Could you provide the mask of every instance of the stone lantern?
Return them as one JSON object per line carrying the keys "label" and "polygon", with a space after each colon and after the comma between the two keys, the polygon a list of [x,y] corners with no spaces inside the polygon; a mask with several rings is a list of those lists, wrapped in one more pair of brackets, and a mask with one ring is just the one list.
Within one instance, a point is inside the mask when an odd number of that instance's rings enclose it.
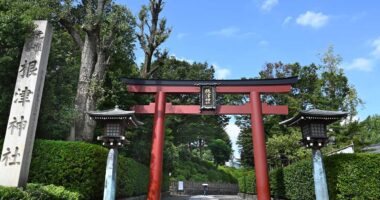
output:
{"label": "stone lantern", "polygon": [[329,200],[326,178],[324,169],[323,165],[322,156],[320,149],[326,145],[328,141],[327,130],[326,126],[347,116],[349,112],[333,111],[322,110],[314,109],[309,110],[304,110],[294,117],[279,123],[288,126],[297,126],[301,127],[302,136],[301,143],[306,147],[312,149],[313,155],[313,169],[315,188],[316,200]]}
{"label": "stone lantern", "polygon": [[142,125],[142,122],[139,122],[134,115],[134,111],[127,111],[120,109],[116,105],[114,109],[99,111],[92,111],[88,112],[89,116],[103,126],[104,126],[104,135],[96,137],[98,140],[103,141],[102,145],[108,148],[113,148],[122,147],[126,142],[124,134],[125,128],[129,125],[133,125],[135,126]]}
{"label": "stone lantern", "polygon": [[144,124],[138,121],[134,115],[134,111],[127,111],[120,109],[116,105],[114,109],[99,111],[91,111],[87,113],[91,118],[96,121],[104,127],[104,135],[98,136],[98,140],[102,141],[102,145],[110,149],[108,154],[106,170],[104,192],[104,200],[114,200],[116,193],[116,177],[118,148],[123,146],[127,142],[124,135],[126,127],[130,124],[136,126]]}

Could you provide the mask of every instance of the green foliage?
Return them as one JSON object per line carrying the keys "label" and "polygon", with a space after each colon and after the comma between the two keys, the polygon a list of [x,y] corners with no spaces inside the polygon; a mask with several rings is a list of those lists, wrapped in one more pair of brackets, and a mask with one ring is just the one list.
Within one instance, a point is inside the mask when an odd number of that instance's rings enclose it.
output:
{"label": "green foliage", "polygon": [[0,199],[3,200],[19,200],[24,198],[26,194],[21,190],[17,188],[10,187],[6,187],[0,186]]}
{"label": "green foliage", "polygon": [[188,180],[200,182],[218,182],[235,183],[238,181],[232,175],[224,170],[220,169],[212,163],[207,161],[202,160],[198,157],[193,156],[191,153],[186,150],[182,149],[179,153],[179,160],[174,167],[174,171],[172,173],[172,178],[176,180]]}
{"label": "green foliage", "polygon": [[306,158],[310,155],[310,151],[304,148],[300,148],[299,140],[301,139],[301,135],[299,132],[293,131],[295,129],[291,129],[292,133],[284,135],[274,135],[267,140],[267,146],[268,164],[273,167],[283,167],[300,160]]}
{"label": "green foliage", "polygon": [[[304,160],[289,166],[284,169],[284,182],[285,186],[286,194],[285,194],[287,198],[297,200],[295,199],[311,200],[315,199],[314,186],[312,167],[312,162],[309,160]],[[328,171],[327,167],[325,171]]]}
{"label": "green foliage", "polygon": [[33,28],[32,18],[24,11],[28,9],[28,3],[20,1],[8,1],[2,0],[0,3],[0,79],[2,83],[0,85],[0,93],[2,94],[0,97],[0,137],[2,137],[5,133],[11,103],[13,95],[14,87],[16,81],[19,63],[20,61],[22,48],[26,37],[29,36],[34,27]]}
{"label": "green foliage", "polygon": [[[364,154],[340,154],[327,157],[324,158],[324,164],[327,178],[329,194],[330,199],[335,200],[358,199],[380,199],[380,181],[378,178],[380,174],[380,154]],[[312,168],[312,161],[308,159],[290,165],[284,168],[280,168],[270,171],[269,175],[270,179],[270,184],[272,197],[289,199],[294,200],[311,200],[315,199],[314,184]],[[239,169],[239,172],[233,172],[229,171],[229,173],[239,180],[239,187],[241,192],[248,193],[256,193],[256,187],[254,171],[245,169]]]}
{"label": "green foliage", "polygon": [[66,190],[65,188],[61,186],[35,184],[31,183],[26,186],[26,189],[23,191],[22,189],[18,188],[4,187],[0,186],[0,199],[3,200],[77,200],[81,199],[81,195],[79,193]]}
{"label": "green foliage", "polygon": [[216,140],[211,141],[208,146],[212,153],[214,158],[214,163],[218,165],[224,165],[224,163],[230,159],[230,156],[232,152],[231,146],[230,146],[224,141],[220,139],[216,139]]}
{"label": "green foliage", "polygon": [[[272,63],[267,63],[264,68],[259,74],[259,78],[281,78],[293,76],[298,76],[299,80],[292,88],[291,92],[286,94],[268,94],[262,95],[262,100],[271,105],[288,105],[289,111],[289,116],[283,116],[275,115],[269,116],[264,116],[264,130],[268,140],[275,135],[300,134],[300,130],[279,125],[279,123],[290,116],[294,116],[301,110],[313,108],[328,110],[338,110],[350,112],[348,121],[352,122],[353,117],[357,114],[357,107],[363,104],[362,100],[359,98],[355,89],[349,82],[342,68],[340,68],[341,57],[335,54],[332,47],[329,47],[325,54],[322,56],[320,65],[312,64],[303,66],[298,63],[288,64],[283,64],[282,62]],[[252,142],[249,134],[251,125],[249,117],[245,116],[237,117],[237,125],[242,129],[241,135],[238,139],[238,143],[241,150],[241,161],[244,166],[253,166],[252,157]],[[335,137],[338,144],[343,145],[350,143],[354,134],[353,130],[346,127],[342,127],[338,122],[329,126],[332,131],[328,134]],[[305,156],[298,150],[284,152],[282,144],[278,145],[272,145],[273,148],[268,153],[268,157],[272,158],[270,164],[274,167],[279,166],[279,163],[272,159],[282,152],[284,157],[294,161],[302,159]],[[274,139],[286,139],[286,144],[296,143],[295,137],[289,138],[291,141],[284,137]],[[291,147],[294,149],[299,145]]]}
{"label": "green foliage", "polygon": [[102,189],[104,181],[104,176],[107,154],[107,150],[99,146],[80,142],[47,141],[40,140],[35,142],[35,144],[29,177],[29,182],[48,184],[62,185],[70,190],[77,190],[87,198],[94,198],[102,196]]}
{"label": "green foliage", "polygon": [[353,139],[356,147],[359,147],[359,149],[364,146],[366,145],[375,144],[380,142],[380,115],[373,115],[375,116],[370,116],[368,117],[363,121],[359,123],[358,122],[354,122],[351,126],[356,125],[355,130],[349,132],[354,133]]}
{"label": "green foliage", "polygon": [[380,176],[380,169],[379,165],[380,161],[380,154],[342,154],[340,155],[335,155],[324,159],[327,173],[330,199],[335,200],[353,199],[357,200],[362,199],[380,199],[380,181],[378,177]]}
{"label": "green foliage", "polygon": [[[104,177],[106,161],[108,150],[99,146],[81,142],[67,142],[59,141],[37,140],[35,144],[29,176],[29,182],[47,184],[59,185],[63,186],[71,191],[78,191],[86,199],[100,199],[103,195]],[[149,171],[147,167],[129,158],[119,155],[118,162],[118,186],[117,190],[118,196],[123,197],[135,195],[140,195],[146,193],[149,176]],[[61,188],[55,188],[49,189],[49,186],[44,186],[43,189],[60,194]],[[164,190],[168,190],[167,178],[165,178]],[[63,193],[61,195],[65,196],[67,194]]]}
{"label": "green foliage", "polygon": [[[76,115],[74,108],[74,101],[77,84],[78,83],[77,79],[79,72],[80,59],[79,58],[79,51],[71,40],[70,35],[60,28],[55,26],[53,37],[45,81],[37,130],[37,137],[47,139],[59,139],[63,140],[67,138],[71,128],[73,120]],[[67,49],[70,49],[69,54]]]}
{"label": "green foliage", "polygon": [[118,165],[118,174],[117,178],[118,192],[118,196],[124,197],[142,195],[140,194],[145,194],[148,190],[149,171],[147,167],[129,158],[124,158],[126,157],[119,156]]}
{"label": "green foliage", "polygon": [[284,173],[283,168],[278,168],[273,170],[269,172],[270,183],[270,187],[271,195],[276,198],[284,198],[284,195],[286,192],[284,180]]}

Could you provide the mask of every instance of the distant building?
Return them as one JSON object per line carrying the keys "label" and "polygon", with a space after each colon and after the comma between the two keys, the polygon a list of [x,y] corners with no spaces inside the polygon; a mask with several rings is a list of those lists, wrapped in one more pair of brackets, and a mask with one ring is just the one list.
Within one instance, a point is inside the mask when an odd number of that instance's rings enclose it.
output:
{"label": "distant building", "polygon": [[354,145],[353,143],[347,146],[331,152],[326,155],[328,156],[338,154],[353,154],[354,152]]}
{"label": "distant building", "polygon": [[376,144],[374,144],[367,146],[361,149],[364,151],[368,153],[380,153],[380,143]]}

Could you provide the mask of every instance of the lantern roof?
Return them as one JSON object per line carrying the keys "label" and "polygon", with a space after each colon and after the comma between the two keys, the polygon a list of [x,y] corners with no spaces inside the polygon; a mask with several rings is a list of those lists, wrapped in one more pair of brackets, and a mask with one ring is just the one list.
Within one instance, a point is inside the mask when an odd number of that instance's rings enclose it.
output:
{"label": "lantern roof", "polygon": [[134,111],[128,111],[120,109],[118,105],[116,105],[114,109],[111,109],[99,111],[90,111],[86,113],[93,119],[96,120],[129,120],[134,124],[137,126],[138,125],[142,125],[143,123],[137,120],[137,119],[134,114],[136,112]]}
{"label": "lantern roof", "polygon": [[319,123],[330,124],[341,119],[342,118],[346,117],[349,113],[348,112],[340,111],[332,111],[315,109],[312,109],[308,110],[304,110],[300,111],[297,115],[291,118],[284,121],[280,122],[280,124],[290,126],[296,126],[301,124],[301,123],[314,121],[318,121]]}

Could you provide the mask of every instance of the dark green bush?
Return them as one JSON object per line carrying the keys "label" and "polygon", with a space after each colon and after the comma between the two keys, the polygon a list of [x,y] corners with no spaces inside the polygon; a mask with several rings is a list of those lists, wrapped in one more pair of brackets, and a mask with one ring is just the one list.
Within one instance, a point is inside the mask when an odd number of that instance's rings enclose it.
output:
{"label": "dark green bush", "polygon": [[[84,199],[101,199],[103,195],[104,180],[105,174],[105,169],[108,150],[100,146],[82,142],[51,141],[45,140],[36,140],[34,147],[32,161],[30,169],[28,182],[34,183],[51,184],[63,186],[71,191],[76,191],[80,193]],[[123,156],[119,155],[118,161],[117,194],[118,197],[125,197],[146,194],[149,180],[149,169],[144,165]],[[162,189],[167,191],[169,187],[167,173],[164,173],[164,179]],[[14,191],[11,189],[6,189],[6,191]],[[0,140],[0,147],[3,145]],[[42,197],[46,193],[41,193]],[[60,189],[54,189],[57,191]]]}
{"label": "dark green bush", "polygon": [[173,176],[175,180],[189,180],[199,182],[218,182],[233,183],[237,183],[237,179],[230,174],[220,169],[212,163],[200,159],[196,157],[192,157],[190,161],[182,158],[175,167],[173,172]]}
{"label": "dark green bush", "polygon": [[298,199],[307,200],[311,200],[315,199],[314,186],[313,176],[312,171],[312,164],[310,160],[303,160],[305,161],[298,162],[289,166],[284,169],[284,182],[286,191],[285,196],[289,199],[300,200]]}
{"label": "dark green bush", "polygon": [[60,186],[49,185],[45,186],[38,184],[28,184],[25,190],[23,191],[24,190],[18,188],[2,187],[0,185],[0,200],[77,200],[81,198],[80,194],[76,192],[72,192],[65,189],[64,187]]}
{"label": "dark green bush", "polygon": [[328,181],[330,199],[334,200],[357,199],[355,200],[364,199],[370,199],[375,200],[380,199],[380,154],[341,154],[328,157],[325,160],[325,164]]}
{"label": "dark green bush", "polygon": [[[329,190],[329,196],[331,200],[342,200],[351,199],[360,200],[364,199],[375,200],[380,199],[380,154],[340,154],[332,156],[325,157],[324,162]],[[311,160],[303,160],[282,169],[273,170],[269,173],[270,181],[271,193],[273,197],[297,200],[309,200],[315,199],[314,183],[312,171],[312,164]],[[255,178],[253,170],[248,171],[244,169],[240,169],[241,173],[231,173],[238,179],[240,191],[246,193],[256,193],[256,189]]]}
{"label": "dark green bush", "polygon": [[[327,178],[330,200],[338,200],[355,199],[359,200],[364,199],[380,199],[380,172],[380,154],[339,154],[323,158]],[[313,177],[312,172],[311,160],[305,160],[285,168],[284,172],[285,178],[286,196],[290,199],[313,199],[315,198]]]}
{"label": "dark green bush", "polygon": [[282,168],[278,168],[278,169],[273,170],[269,173],[270,183],[270,188],[271,194],[273,197],[280,198],[285,198],[285,189],[284,176],[284,172]]}
{"label": "dark green bush", "polygon": [[103,191],[103,187],[107,154],[107,150],[99,146],[81,142],[50,141],[42,140],[35,141],[35,144],[29,177],[29,182],[58,185],[63,186],[70,190],[78,191],[87,199],[93,199],[102,197]]}
{"label": "dark green bush", "polygon": [[25,193],[21,190],[17,188],[6,187],[0,186],[0,200],[17,200],[24,199],[25,195]]}

